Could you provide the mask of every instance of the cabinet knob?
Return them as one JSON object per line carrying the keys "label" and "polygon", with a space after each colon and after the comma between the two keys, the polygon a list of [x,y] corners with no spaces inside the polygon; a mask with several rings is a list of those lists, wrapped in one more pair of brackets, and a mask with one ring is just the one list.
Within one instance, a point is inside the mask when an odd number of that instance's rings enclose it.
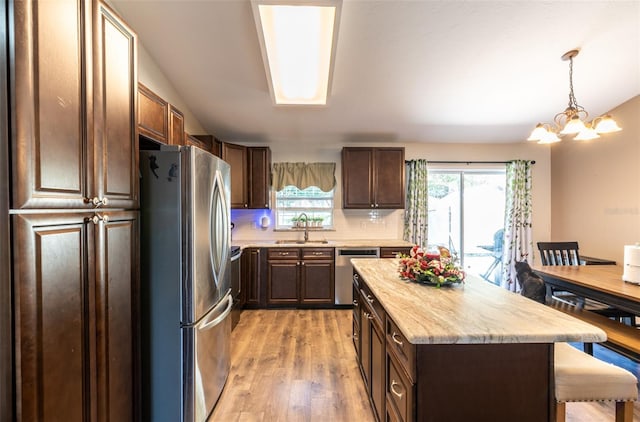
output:
{"label": "cabinet knob", "polygon": [[366,295],[366,297],[365,297],[368,303],[373,304],[374,300],[374,298],[370,295]]}
{"label": "cabinet knob", "polygon": [[90,203],[97,207],[104,205],[108,205],[108,198],[106,197],[101,198],[97,197],[92,197],[94,198],[84,198],[84,202],[86,203]]}
{"label": "cabinet knob", "polygon": [[84,221],[88,223],[90,222],[94,224],[95,225],[102,221],[103,222],[107,223],[109,220],[108,216],[104,215],[96,214],[92,217],[87,217]]}
{"label": "cabinet knob", "polygon": [[243,208],[248,208],[248,204],[245,203],[243,206],[245,207]]}
{"label": "cabinet knob", "polygon": [[373,208],[376,206],[374,204],[370,204],[370,207]]}

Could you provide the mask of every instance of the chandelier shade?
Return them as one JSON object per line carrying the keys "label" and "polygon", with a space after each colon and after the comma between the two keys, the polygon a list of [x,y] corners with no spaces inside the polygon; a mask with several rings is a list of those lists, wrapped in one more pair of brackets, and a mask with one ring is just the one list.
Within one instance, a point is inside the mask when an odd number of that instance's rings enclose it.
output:
{"label": "chandelier shade", "polygon": [[526,141],[536,141],[542,144],[547,144],[561,141],[561,136],[568,135],[575,135],[574,140],[578,141],[589,140],[599,138],[601,134],[613,133],[622,130],[611,116],[607,114],[588,121],[589,114],[582,106],[578,104],[574,94],[573,83],[573,58],[577,56],[580,50],[571,50],[562,56],[562,60],[569,61],[569,100],[568,107],[563,111],[555,115],[553,125],[548,124],[538,123]]}

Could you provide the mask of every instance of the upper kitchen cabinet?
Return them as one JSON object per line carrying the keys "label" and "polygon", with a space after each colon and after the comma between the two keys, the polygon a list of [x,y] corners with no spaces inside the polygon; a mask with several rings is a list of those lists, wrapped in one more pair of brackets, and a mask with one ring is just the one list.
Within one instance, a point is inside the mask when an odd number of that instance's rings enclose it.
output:
{"label": "upper kitchen cabinet", "polygon": [[136,35],[103,4],[86,0],[35,1],[26,0],[13,3],[9,58],[12,131],[12,208],[91,208],[105,205],[132,208],[137,207],[137,136],[134,117],[136,106]]}
{"label": "upper kitchen cabinet", "polygon": [[193,135],[185,134],[185,145],[189,145],[198,147],[206,151],[210,152],[217,157],[221,157],[222,151],[221,152],[222,145],[221,141],[211,135]]}
{"label": "upper kitchen cabinet", "polygon": [[172,105],[169,105],[169,136],[168,143],[174,145],[184,145],[184,116],[182,112]]}
{"label": "upper kitchen cabinet", "polygon": [[246,147],[241,145],[226,143],[222,143],[222,159],[231,165],[231,208],[254,209],[262,209],[270,207],[270,191],[271,179],[270,175],[271,161],[271,155],[269,147]]}
{"label": "upper kitchen cabinet", "polygon": [[140,134],[151,139],[164,143],[168,143],[169,133],[169,103],[163,99],[141,83],[138,83],[138,129]]}
{"label": "upper kitchen cabinet", "polygon": [[401,209],[405,207],[405,177],[404,148],[379,148],[357,147],[345,147],[342,151],[343,206],[343,208],[360,209]]}
{"label": "upper kitchen cabinet", "polygon": [[141,83],[138,83],[138,100],[137,121],[139,133],[145,137],[157,142],[173,145],[185,145],[184,120],[184,115],[179,109],[172,105]]}

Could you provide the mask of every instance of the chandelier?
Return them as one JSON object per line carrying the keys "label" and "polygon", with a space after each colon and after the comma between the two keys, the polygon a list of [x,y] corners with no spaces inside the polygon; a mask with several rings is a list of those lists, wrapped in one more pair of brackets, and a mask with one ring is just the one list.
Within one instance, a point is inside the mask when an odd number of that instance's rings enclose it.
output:
{"label": "chandelier", "polygon": [[570,50],[561,57],[564,61],[569,61],[569,100],[568,107],[562,112],[555,115],[553,126],[549,124],[538,123],[527,140],[530,141],[537,141],[542,144],[547,144],[562,141],[559,136],[568,135],[576,135],[573,140],[588,140],[599,138],[601,134],[616,132],[622,130],[609,114],[597,117],[588,123],[588,113],[583,107],[578,104],[574,94],[572,77],[573,75],[573,58],[578,55],[579,50]]}

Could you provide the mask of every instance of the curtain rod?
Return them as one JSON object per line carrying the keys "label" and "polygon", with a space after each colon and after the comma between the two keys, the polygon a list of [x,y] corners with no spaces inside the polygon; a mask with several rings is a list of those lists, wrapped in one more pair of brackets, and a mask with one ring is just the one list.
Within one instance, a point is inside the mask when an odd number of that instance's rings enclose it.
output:
{"label": "curtain rod", "polygon": [[[432,164],[465,164],[469,165],[470,164],[507,164],[512,162],[515,160],[507,161],[431,161],[427,160],[427,163]],[[533,159],[530,164],[534,164],[536,163]],[[409,162],[412,160],[405,160],[405,162]]]}

